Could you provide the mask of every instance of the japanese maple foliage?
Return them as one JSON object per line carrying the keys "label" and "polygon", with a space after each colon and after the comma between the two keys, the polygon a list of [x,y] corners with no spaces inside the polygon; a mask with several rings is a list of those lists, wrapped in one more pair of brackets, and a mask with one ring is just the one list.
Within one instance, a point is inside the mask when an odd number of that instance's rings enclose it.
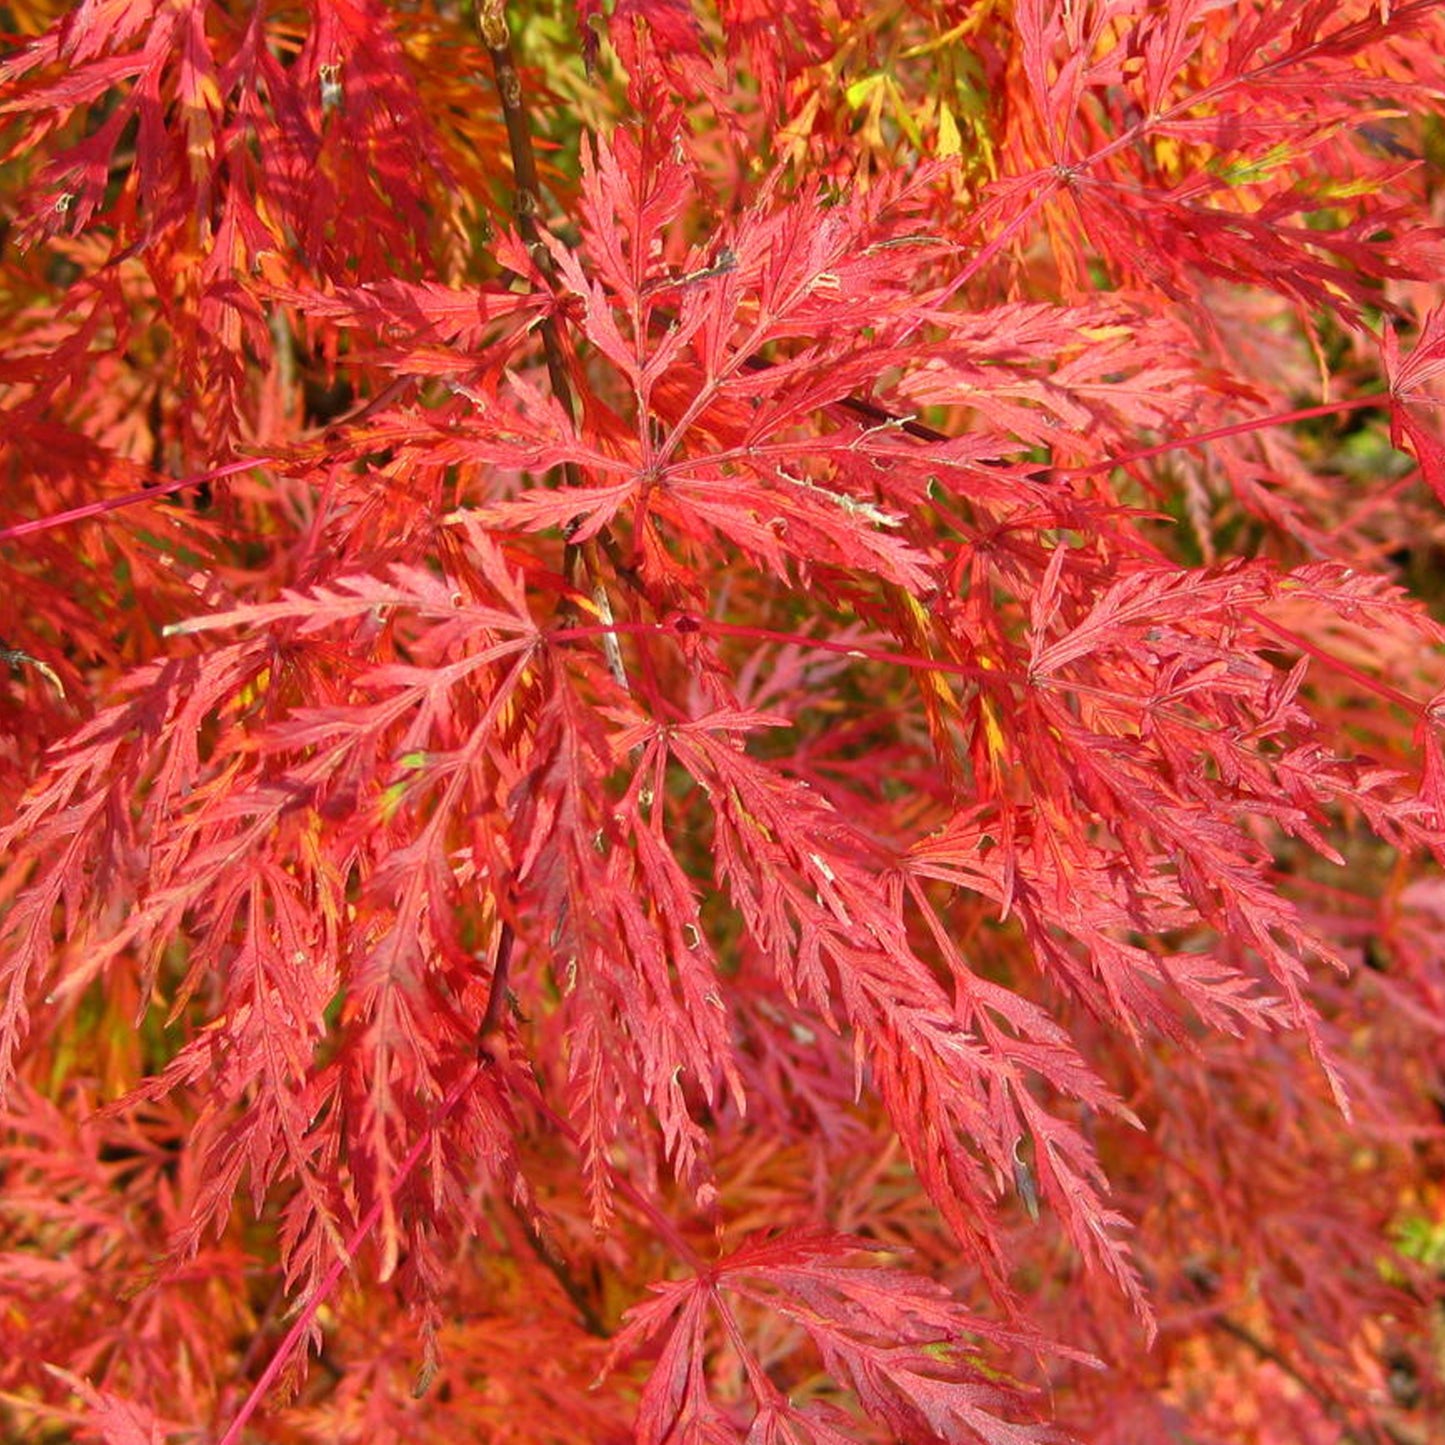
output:
{"label": "japanese maple foliage", "polygon": [[1108,1442],[1425,1442],[1442,1415],[1445,1049],[1445,681],[1442,676],[1445,10],[1434,0],[930,0],[496,5],[493,0],[30,0],[1,6],[3,541],[0,870],[0,1416],[10,1437],[47,1441]]}

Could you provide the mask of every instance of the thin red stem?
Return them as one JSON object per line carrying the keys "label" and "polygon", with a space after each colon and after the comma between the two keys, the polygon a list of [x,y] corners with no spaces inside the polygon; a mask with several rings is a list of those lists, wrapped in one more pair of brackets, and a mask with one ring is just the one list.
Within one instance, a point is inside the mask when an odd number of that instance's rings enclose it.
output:
{"label": "thin red stem", "polygon": [[1025,682],[1022,675],[851,642],[813,637],[771,629],[724,623],[691,616],[658,623],[647,622],[575,625],[557,629],[548,634],[550,641],[582,640],[607,635],[685,635],[696,633],[799,646],[864,660],[893,664],[920,671],[936,671],[973,680]]}
{"label": "thin red stem", "polygon": [[395,1196],[430,1145],[436,1133],[474,1082],[485,1064],[478,1062],[462,1073],[443,1099],[428,1126],[419,1133],[384,1195],[378,1196],[346,1241],[346,1252],[333,1260],[220,1440],[218,1445],[238,1445],[242,1431],[300,1345],[321,1307],[381,1217],[386,1203]]}
{"label": "thin red stem", "polygon": [[1348,663],[1289,628],[1275,621],[1256,609],[1248,608],[1242,610],[1251,621],[1295,648],[1319,661],[1364,689],[1402,708],[1417,720],[1424,716],[1424,705],[1404,692]]}
{"label": "thin red stem", "polygon": [[91,503],[62,512],[16,524],[0,531],[0,543],[48,530],[143,502],[149,502],[248,470],[277,464],[275,458],[255,457],[230,463],[206,472],[147,486],[137,491]]}
{"label": "thin red stem", "polygon": [[1076,478],[1091,476],[1173,451],[1196,446],[1273,426],[1287,425],[1315,418],[1384,405],[1388,400],[1387,393],[1373,393],[1364,396],[1231,424],[1190,436],[1175,438],[1163,443],[1086,466],[1050,468],[1054,475]]}

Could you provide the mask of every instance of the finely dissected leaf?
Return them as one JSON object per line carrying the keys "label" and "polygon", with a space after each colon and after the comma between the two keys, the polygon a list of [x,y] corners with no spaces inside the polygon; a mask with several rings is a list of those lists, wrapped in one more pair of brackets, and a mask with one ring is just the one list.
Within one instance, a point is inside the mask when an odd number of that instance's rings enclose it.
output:
{"label": "finely dissected leaf", "polygon": [[170,1431],[169,1427],[149,1410],[107,1392],[97,1391],[84,1380],[52,1365],[49,1370],[55,1377],[69,1385],[86,1404],[91,1421],[107,1445],[159,1445]]}
{"label": "finely dissected leaf", "polygon": [[742,1439],[711,1398],[701,1361],[714,1335],[739,1357],[754,1411],[748,1438],[840,1438],[812,1408],[785,1401],[753,1355],[747,1325],[756,1310],[779,1313],[813,1346],[834,1376],[851,1386],[864,1410],[900,1438],[985,1441],[1013,1445],[1053,1438],[1052,1432],[1010,1423],[1000,1412],[1018,1407],[1017,1388],[978,1367],[974,1353],[980,1339],[1007,1337],[1009,1332],[965,1312],[940,1286],[897,1268],[868,1266],[858,1259],[870,1251],[866,1242],[841,1236],[801,1234],[749,1241],[693,1278],[654,1287],[656,1298],[633,1308],[612,1346],[613,1363],[662,1335],[661,1351],[638,1416],[639,1439],[708,1438],[706,1427],[720,1424],[719,1439]]}
{"label": "finely dissected leaf", "polygon": [[1417,342],[1408,359],[1402,361],[1397,336],[1390,326],[1381,333],[1386,375],[1391,387],[1392,441],[1398,446],[1407,439],[1418,459],[1422,474],[1438,497],[1445,497],[1445,446],[1438,425],[1433,425],[1420,414],[1425,407],[1438,408],[1441,402],[1438,379],[1445,370],[1445,308],[1437,308],[1425,318]]}

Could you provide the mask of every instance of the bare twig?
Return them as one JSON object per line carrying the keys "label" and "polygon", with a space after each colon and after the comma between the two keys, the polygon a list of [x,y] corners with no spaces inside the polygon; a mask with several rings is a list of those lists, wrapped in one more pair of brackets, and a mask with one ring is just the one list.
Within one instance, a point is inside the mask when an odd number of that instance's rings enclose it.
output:
{"label": "bare twig", "polygon": [[[539,218],[541,210],[540,178],[527,112],[526,100],[516,64],[503,0],[483,0],[478,11],[478,27],[489,56],[502,107],[513,168],[515,193],[514,208],[518,229],[538,270],[550,286],[555,285],[556,266],[544,239]],[[539,329],[549,381],[554,395],[575,423],[578,414],[556,317],[549,315],[542,319]],[[587,547],[574,544],[569,537],[564,542],[563,573],[574,594],[590,595],[594,587],[594,566]],[[563,463],[564,478],[569,488],[581,487],[581,478],[575,463]],[[575,606],[569,602],[563,609],[563,625],[575,620]]]}

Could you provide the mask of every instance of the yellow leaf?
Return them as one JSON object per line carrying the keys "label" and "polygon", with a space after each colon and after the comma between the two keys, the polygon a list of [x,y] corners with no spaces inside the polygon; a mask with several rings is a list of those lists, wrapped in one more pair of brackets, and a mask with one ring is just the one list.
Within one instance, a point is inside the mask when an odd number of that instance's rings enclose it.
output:
{"label": "yellow leaf", "polygon": [[851,109],[858,109],[864,105],[883,82],[884,77],[878,72],[858,80],[848,86],[845,92],[845,98]]}
{"label": "yellow leaf", "polygon": [[946,104],[941,104],[938,125],[937,152],[942,157],[949,158],[960,156],[962,148],[960,132],[951,108]]}

